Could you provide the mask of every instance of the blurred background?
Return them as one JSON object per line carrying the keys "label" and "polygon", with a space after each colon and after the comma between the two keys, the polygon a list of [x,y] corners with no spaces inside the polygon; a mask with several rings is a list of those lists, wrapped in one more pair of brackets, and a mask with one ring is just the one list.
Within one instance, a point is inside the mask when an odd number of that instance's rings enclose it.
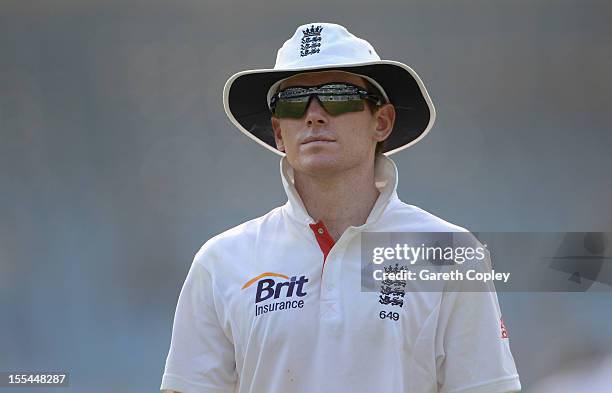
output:
{"label": "blurred background", "polygon": [[[372,43],[381,57],[407,63],[421,75],[437,108],[437,124],[421,143],[392,157],[400,168],[399,198],[473,231],[612,231],[612,77],[612,3],[605,1],[366,1],[248,2],[226,1],[90,0],[0,1],[0,371],[29,370],[65,370],[71,372],[71,392],[149,392],[158,390],[170,341],[175,302],[195,253],[207,239],[242,222],[261,215],[286,201],[278,169],[279,158],[246,138],[227,119],[221,103],[222,86],[231,74],[246,69],[272,67],[279,47],[303,23],[320,21],[337,22]],[[579,361],[597,359],[612,351],[611,293],[498,293],[524,392],[536,391],[543,379]]]}

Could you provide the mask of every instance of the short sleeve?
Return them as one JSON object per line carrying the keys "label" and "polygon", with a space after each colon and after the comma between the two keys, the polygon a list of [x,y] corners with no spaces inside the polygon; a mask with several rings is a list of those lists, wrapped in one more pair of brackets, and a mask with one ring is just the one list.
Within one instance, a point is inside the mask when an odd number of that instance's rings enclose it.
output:
{"label": "short sleeve", "polygon": [[[520,381],[509,345],[509,339],[504,324],[494,284],[484,284],[481,292],[450,291],[442,293],[435,343],[438,390],[443,393],[478,393],[515,392],[521,390]],[[490,267],[490,258],[485,262]]]}
{"label": "short sleeve", "polygon": [[196,256],[181,290],[179,297],[174,319],[171,342],[160,389],[174,390],[183,393],[201,392],[212,393],[233,393],[236,380],[236,369],[233,345],[225,334],[220,325],[215,306],[213,286],[210,274],[198,261]]}

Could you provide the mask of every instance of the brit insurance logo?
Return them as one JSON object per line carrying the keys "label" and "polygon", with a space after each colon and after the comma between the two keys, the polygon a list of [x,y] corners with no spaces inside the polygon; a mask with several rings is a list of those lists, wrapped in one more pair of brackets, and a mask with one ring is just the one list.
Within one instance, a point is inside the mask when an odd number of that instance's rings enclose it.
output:
{"label": "brit insurance logo", "polygon": [[298,278],[297,276],[288,276],[283,274],[271,272],[265,272],[253,278],[245,283],[242,288],[243,291],[256,283],[255,298],[255,315],[257,316],[270,312],[300,308],[304,308],[304,301],[303,297],[307,295],[304,286],[309,280],[303,275]]}

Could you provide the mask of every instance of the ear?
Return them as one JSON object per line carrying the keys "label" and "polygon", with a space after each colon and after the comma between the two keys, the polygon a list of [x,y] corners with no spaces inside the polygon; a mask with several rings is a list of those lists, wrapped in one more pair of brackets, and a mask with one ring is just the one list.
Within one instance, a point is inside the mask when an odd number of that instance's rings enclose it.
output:
{"label": "ear", "polygon": [[376,111],[373,116],[376,123],[375,132],[375,138],[377,142],[380,142],[386,140],[392,131],[396,116],[395,107],[391,104],[385,104]]}
{"label": "ear", "polygon": [[277,147],[277,149],[283,152],[285,151],[280,124],[280,120],[273,116],[271,118],[271,123],[273,130],[274,137]]}

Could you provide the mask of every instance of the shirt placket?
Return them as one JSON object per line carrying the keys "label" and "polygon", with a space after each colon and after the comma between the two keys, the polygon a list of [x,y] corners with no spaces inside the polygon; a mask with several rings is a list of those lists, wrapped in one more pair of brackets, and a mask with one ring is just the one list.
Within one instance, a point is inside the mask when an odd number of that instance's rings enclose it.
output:
{"label": "shirt placket", "polygon": [[343,253],[342,244],[342,238],[337,243],[333,239],[322,221],[310,225],[310,226],[323,255],[323,261],[321,271],[320,310],[320,317],[321,321],[329,325],[338,326],[340,325],[342,314],[340,275],[341,267],[341,254]]}

